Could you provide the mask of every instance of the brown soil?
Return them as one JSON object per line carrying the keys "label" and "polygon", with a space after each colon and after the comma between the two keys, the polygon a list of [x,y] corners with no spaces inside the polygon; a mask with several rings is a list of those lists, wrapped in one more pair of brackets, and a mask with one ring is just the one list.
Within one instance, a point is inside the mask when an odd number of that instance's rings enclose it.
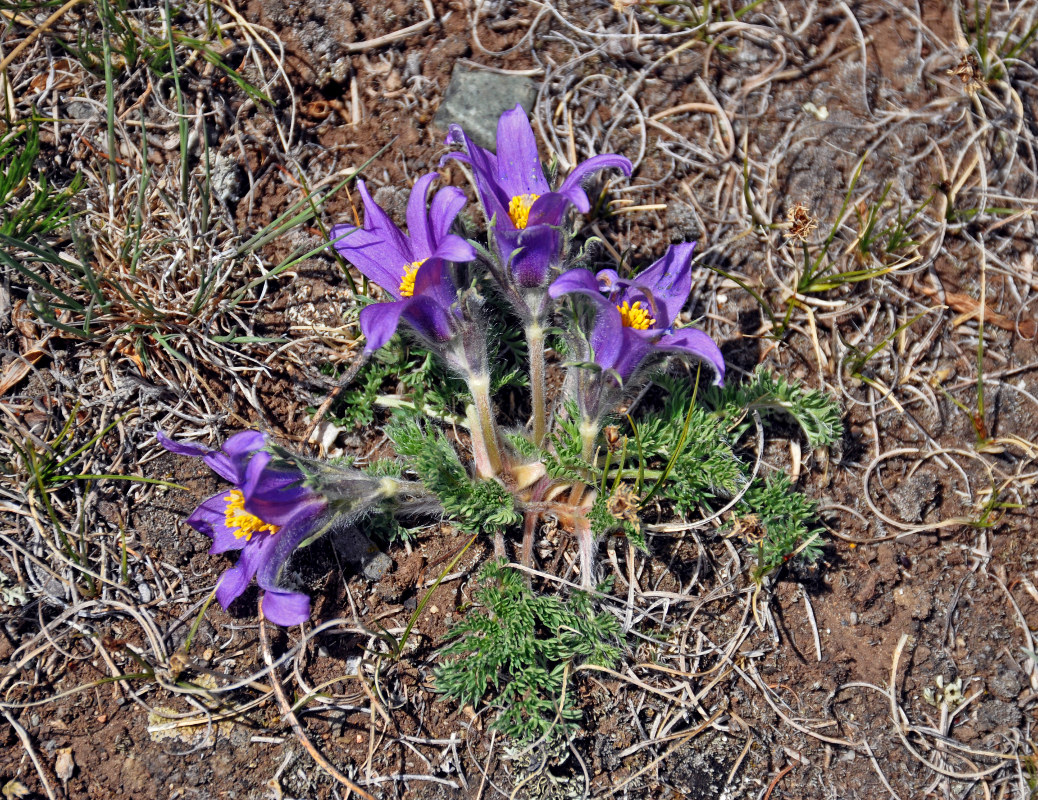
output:
{"label": "brown soil", "polygon": [[[315,599],[313,624],[326,627],[299,650],[297,632],[274,631],[271,650],[280,668],[264,672],[252,588],[228,611],[210,605],[179,675],[169,664],[228,559],[207,554],[207,540],[179,521],[219,484],[195,461],[166,454],[145,464],[143,475],[182,483],[190,491],[132,492],[107,484],[96,501],[99,518],[126,529],[132,578],[67,619],[60,600],[2,607],[0,661],[11,665],[3,696],[54,790],[73,798],[344,797],[347,792],[315,765],[281,716],[269,683],[322,692],[299,713],[308,736],[327,758],[376,797],[446,798],[524,797],[714,798],[1026,797],[1030,738],[1038,692],[1032,633],[1038,626],[1038,530],[1032,510],[1038,425],[1032,227],[984,215],[936,235],[933,221],[918,269],[828,291],[798,310],[780,342],[761,336],[766,322],[752,296],[704,269],[697,277],[701,315],[724,349],[734,377],[761,362],[793,379],[843,393],[845,438],[831,453],[800,451],[796,434],[769,436],[766,466],[799,473],[798,489],[820,501],[829,535],[824,558],[814,568],[789,567],[757,598],[746,576],[750,548],[706,529],[693,536],[650,536],[650,555],[632,557],[642,641],[632,636],[621,674],[582,671],[573,677],[585,721],[578,738],[554,754],[551,775],[526,773],[489,727],[490,712],[445,703],[431,687],[437,647],[449,625],[464,613],[490,542],[471,549],[425,606],[400,660],[389,659],[373,630],[400,631],[464,540],[445,526],[429,525],[411,545],[390,548],[393,570],[374,585],[340,563],[332,541],[319,542],[295,564]],[[1021,123],[1010,113],[976,138],[973,104],[947,75],[960,56],[952,2],[896,3],[825,3],[808,29],[796,30],[809,4],[766,1],[728,33],[657,63],[678,41],[602,37],[598,51],[539,4],[478,3],[480,43],[495,58],[473,45],[472,4],[433,0],[438,21],[420,35],[357,54],[343,48],[424,20],[421,3],[289,5],[253,0],[240,13],[280,38],[299,116],[292,164],[283,164],[271,118],[291,105],[284,83],[275,90],[275,110],[250,109],[227,87],[245,137],[223,130],[217,148],[240,155],[252,186],[228,212],[245,235],[271,222],[301,197],[298,171],[316,182],[358,166],[392,143],[364,172],[373,188],[403,186],[438,164],[446,147],[432,119],[459,58],[507,71],[541,69],[547,120],[567,91],[598,133],[626,108],[611,101],[641,74],[636,100],[648,115],[693,102],[698,110],[665,115],[641,131],[631,115],[612,135],[611,146],[632,156],[647,145],[627,198],[668,208],[599,219],[595,231],[634,261],[647,264],[673,240],[698,237],[705,260],[760,287],[782,313],[797,261],[778,231],[750,225],[753,213],[780,223],[795,200],[805,202],[825,233],[839,211],[853,170],[865,150],[870,203],[889,181],[917,206],[943,184],[934,205],[968,210],[981,190],[971,177],[956,188],[955,159],[979,140],[994,195],[1034,198],[1034,164],[995,174],[1009,159],[998,134]],[[255,335],[301,337],[318,325],[336,329],[254,375],[255,403],[216,370],[202,377],[232,429],[253,423],[299,446],[313,408],[333,384],[319,367],[349,364],[357,351],[345,322],[353,297],[332,257],[322,253],[294,267],[254,311]],[[979,238],[998,254],[985,277],[985,431],[1000,447],[978,453],[974,421],[951,400],[976,410],[976,312],[980,290]],[[556,12],[579,29],[666,32],[646,14],[564,2]],[[0,728],[0,774],[46,796],[18,730]],[[320,229],[295,228],[262,250],[268,265],[321,244]],[[899,389],[889,397],[850,375],[842,360],[888,336],[895,342],[867,364],[866,378]],[[960,681],[966,705],[948,722],[923,696],[937,681]],[[601,550],[620,605],[628,598],[628,546],[617,540]],[[341,433],[334,446],[356,457],[373,457],[386,447],[377,427]],[[162,731],[165,718],[243,706],[234,721]],[[1033,141],[1038,94],[1026,80],[1018,86]],[[325,224],[353,219],[346,193],[323,210]],[[735,129],[727,132],[707,107],[719,96]],[[145,606],[166,663],[131,607]],[[21,646],[52,627],[61,638],[28,652]],[[466,186],[454,163],[439,169],[443,183]],[[358,82],[362,119],[352,125],[351,81]],[[123,674],[152,671],[154,676],[110,683],[113,670]],[[746,169],[756,211],[740,200]],[[62,776],[59,756],[69,747],[74,769]],[[375,679],[358,667],[361,659],[379,664]],[[901,333],[895,329],[923,311],[928,314]],[[264,359],[277,345],[248,351]]]}

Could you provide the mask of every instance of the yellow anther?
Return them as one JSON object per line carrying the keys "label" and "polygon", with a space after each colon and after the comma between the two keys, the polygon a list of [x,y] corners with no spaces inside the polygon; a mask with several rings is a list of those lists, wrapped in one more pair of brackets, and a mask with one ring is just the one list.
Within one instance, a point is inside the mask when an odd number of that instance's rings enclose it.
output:
{"label": "yellow anther", "polygon": [[228,495],[222,499],[226,500],[225,523],[227,528],[231,529],[236,538],[243,538],[249,542],[252,533],[263,532],[275,533],[279,530],[278,526],[264,523],[261,519],[244,510],[244,495],[239,489],[232,489]]}
{"label": "yellow anther", "polygon": [[638,330],[646,330],[652,327],[656,322],[655,318],[650,317],[648,309],[642,307],[641,301],[636,301],[632,306],[625,300],[622,305],[616,307],[620,313],[623,326]]}
{"label": "yellow anther", "polygon": [[422,260],[413,262],[404,266],[404,273],[399,288],[399,292],[402,297],[413,297],[415,282],[417,272],[421,266],[427,259]]}
{"label": "yellow anther", "polygon": [[533,194],[525,194],[512,197],[508,210],[508,214],[516,229],[521,230],[527,227],[531,207],[539,197],[539,195]]}

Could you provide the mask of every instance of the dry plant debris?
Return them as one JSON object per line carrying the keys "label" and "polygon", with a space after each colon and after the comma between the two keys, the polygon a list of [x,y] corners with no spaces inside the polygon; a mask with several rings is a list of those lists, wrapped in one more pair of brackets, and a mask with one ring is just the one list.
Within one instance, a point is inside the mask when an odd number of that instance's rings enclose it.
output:
{"label": "dry plant debris", "polygon": [[[345,797],[344,785],[314,766],[278,698],[290,699],[298,729],[347,782],[380,797],[522,797],[563,785],[590,797],[864,797],[1033,798],[1038,781],[1033,722],[1038,694],[1038,541],[1033,511],[1038,473],[1035,232],[1038,2],[1034,0],[804,1],[590,4],[491,0],[331,4],[322,24],[312,8],[189,2],[178,7],[100,1],[0,7],[0,334],[0,705],[6,724],[0,779],[4,796],[149,797],[171,785],[183,796]],[[673,241],[699,240],[693,316],[723,347],[730,376],[749,375],[758,364],[840,398],[846,434],[835,451],[815,451],[794,433],[756,438],[761,471],[786,474],[820,503],[827,547],[817,569],[789,570],[755,594],[752,520],[661,515],[644,524],[648,555],[612,540],[600,554],[615,583],[601,602],[629,638],[618,668],[584,666],[567,675],[583,718],[579,735],[514,754],[481,709],[445,704],[430,688],[437,641],[465,613],[485,551],[473,546],[437,585],[400,659],[389,659],[383,630],[399,638],[421,600],[464,544],[432,524],[390,550],[396,568],[377,584],[303,560],[298,567],[319,601],[313,623],[271,636],[268,662],[252,612],[207,603],[224,562],[178,520],[216,484],[157,448],[153,431],[196,432],[207,446],[250,426],[302,448],[310,417],[362,350],[356,318],[366,286],[325,248],[328,225],[349,219],[357,170],[392,214],[393,190],[434,167],[446,148],[431,121],[456,63],[526,75],[540,84],[533,118],[543,156],[556,155],[561,175],[594,153],[621,152],[635,165],[632,181],[602,194],[582,233],[604,241],[596,266],[653,262]],[[415,388],[387,370],[370,423],[342,422],[332,444],[364,464],[382,456],[385,406],[413,403]],[[537,588],[570,591],[557,576],[574,551],[564,532],[545,527],[534,546],[549,569],[527,572]],[[206,734],[194,742],[150,739],[149,714]],[[797,198],[818,222],[805,242],[787,236]],[[464,188],[460,170],[446,168],[443,181]]]}

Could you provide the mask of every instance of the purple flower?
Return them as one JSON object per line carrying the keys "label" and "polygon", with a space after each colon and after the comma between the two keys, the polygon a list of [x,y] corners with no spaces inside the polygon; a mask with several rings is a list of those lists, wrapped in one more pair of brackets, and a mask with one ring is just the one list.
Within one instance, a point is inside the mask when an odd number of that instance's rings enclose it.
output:
{"label": "purple flower", "polygon": [[444,342],[452,336],[451,306],[456,302],[457,292],[447,271],[447,262],[466,262],[476,258],[475,250],[459,236],[448,233],[451,225],[466,202],[463,192],[455,187],[443,187],[434,195],[430,207],[426,208],[426,194],[437,173],[430,173],[419,179],[411,192],[406,212],[409,235],[405,235],[372,199],[363,180],[357,183],[364,207],[365,223],[363,228],[346,225],[335,225],[330,232],[335,248],[363,274],[393,296],[394,301],[366,306],[360,313],[361,328],[367,340],[366,352],[370,353],[380,348],[393,336],[402,318],[423,338],[435,342]]}
{"label": "purple flower", "polygon": [[156,437],[163,447],[177,454],[202,458],[211,469],[234,486],[203,501],[187,519],[187,523],[213,540],[212,555],[238,549],[242,552],[236,564],[223,572],[216,589],[216,598],[225,609],[244,592],[254,576],[264,593],[260,604],[267,620],[283,626],[303,624],[310,617],[310,601],[307,595],[277,588],[278,573],[295,549],[312,533],[327,505],[325,500],[303,485],[304,477],[299,470],[273,468],[265,434],[257,431],[244,431],[229,438],[220,451],[201,446],[176,442],[159,432]]}
{"label": "purple flower", "polygon": [[714,369],[716,385],[722,385],[725,369],[723,357],[716,343],[706,333],[694,328],[673,329],[673,324],[688,298],[691,288],[691,260],[695,242],[672,245],[663,258],[631,280],[620,279],[614,270],[602,270],[595,276],[585,269],[573,269],[560,276],[549,288],[550,297],[556,298],[565,294],[578,294],[590,298],[596,306],[596,317],[589,339],[596,363],[605,370],[615,370],[623,381],[634,373],[646,358],[657,353],[675,352],[690,355],[707,363]]}
{"label": "purple flower", "polygon": [[[458,125],[450,125],[447,144],[462,144],[466,152],[448,153],[443,160],[454,158],[472,166],[480,199],[488,219],[493,219],[499,254],[510,266],[516,282],[522,288],[542,286],[559,251],[558,227],[568,206],[572,204],[582,214],[590,210],[590,202],[580,183],[591,174],[605,168],[618,168],[629,177],[632,168],[629,160],[619,155],[609,154],[595,156],[576,166],[556,192],[551,190],[543,173],[533,132],[524,110],[518,105],[500,117],[497,129],[497,155],[473,143]],[[521,252],[512,257],[519,247]]]}

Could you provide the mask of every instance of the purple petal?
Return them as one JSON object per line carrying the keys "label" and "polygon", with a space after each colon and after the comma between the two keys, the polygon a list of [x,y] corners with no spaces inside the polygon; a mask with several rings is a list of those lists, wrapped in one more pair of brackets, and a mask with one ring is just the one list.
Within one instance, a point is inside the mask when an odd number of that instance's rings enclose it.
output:
{"label": "purple petal", "polygon": [[[337,251],[363,274],[399,299],[399,286],[405,266],[416,260],[410,242],[380,207],[373,201],[363,181],[358,181],[358,189],[363,201],[365,212],[365,225],[363,229],[357,230],[335,245]],[[332,231],[332,238],[343,233],[346,229],[337,225]]]}
{"label": "purple petal", "polygon": [[690,327],[675,331],[671,334],[664,335],[655,345],[655,349],[663,351],[684,353],[695,357],[705,362],[713,368],[715,375],[714,383],[718,386],[722,386],[725,373],[725,365],[723,357],[719,348],[712,338],[702,331]]}
{"label": "purple petal", "polygon": [[439,241],[432,256],[439,259],[460,263],[476,260],[477,254],[473,247],[461,237],[453,234],[449,234]]}
{"label": "purple petal", "polygon": [[498,177],[498,160],[497,156],[472,142],[458,125],[450,125],[446,144],[463,144],[466,153],[455,152],[446,154],[441,160],[441,167],[447,160],[454,159],[470,165],[472,169],[481,203],[488,220],[496,216],[499,220],[508,218],[507,208],[511,198],[500,184]]}
{"label": "purple petal", "polygon": [[606,302],[599,289],[599,282],[589,270],[578,268],[567,271],[554,281],[549,288],[549,295],[553,298],[557,298],[564,294],[577,293]]}
{"label": "purple petal", "polygon": [[450,339],[452,333],[451,324],[451,318],[447,307],[430,297],[422,295],[414,297],[406,303],[402,316],[419,335],[433,342],[443,342]]}
{"label": "purple petal", "polygon": [[429,217],[426,206],[426,198],[430,185],[439,175],[434,172],[422,176],[415,184],[410,194],[406,212],[408,231],[411,243],[414,260],[421,260],[429,257],[435,252],[437,240],[429,223]]}
{"label": "purple petal", "polygon": [[416,299],[420,297],[431,299],[446,310],[456,301],[456,291],[448,273],[446,262],[441,258],[437,257],[428,259],[418,270],[415,276],[413,297]]}
{"label": "purple petal", "polygon": [[298,507],[295,514],[277,534],[268,538],[273,539],[276,547],[261,564],[257,578],[258,585],[265,590],[269,591],[278,589],[277,583],[279,571],[304,540],[313,533],[326,506],[323,500],[315,499]]}
{"label": "purple petal", "polygon": [[[603,304],[599,302],[593,328],[589,340],[594,352],[594,362],[604,369],[616,368],[617,361],[630,349],[629,334],[630,329],[624,328],[621,315],[615,306],[607,303]],[[621,372],[622,378],[627,376]]]}
{"label": "purple petal", "polygon": [[534,227],[528,227],[518,235],[516,243],[521,249],[512,259],[510,266],[516,282],[521,288],[533,288],[542,286],[550,274],[551,266],[559,251],[559,239],[557,231],[546,225],[539,225]]}
{"label": "purple petal", "polygon": [[225,441],[222,450],[233,459],[245,458],[265,447],[267,443],[266,434],[255,430],[247,430],[235,434]]}
{"label": "purple petal", "polygon": [[626,299],[634,303],[644,293],[650,301],[650,305],[657,320],[656,328],[667,328],[676,318],[687,301],[691,286],[691,261],[696,242],[672,245],[663,257],[633,279],[618,300],[618,304]]}
{"label": "purple petal", "polygon": [[264,617],[269,621],[284,628],[302,624],[310,619],[310,598],[305,594],[282,591],[266,591],[261,599],[260,604]]}
{"label": "purple petal", "polygon": [[603,154],[591,158],[577,165],[559,188],[558,193],[566,196],[581,213],[586,213],[590,208],[590,203],[581,185],[585,178],[595,172],[609,168],[616,168],[621,170],[626,176],[630,176],[632,169],[631,162],[625,157],[613,154]]}
{"label": "purple petal", "polygon": [[549,187],[545,178],[538,155],[536,140],[525,111],[517,104],[515,108],[502,114],[497,125],[497,148],[498,182],[509,198],[524,194],[543,195],[549,192]]}
{"label": "purple petal", "polygon": [[559,226],[567,207],[572,202],[568,196],[554,192],[550,192],[540,196],[531,206],[528,221],[528,227],[541,224]]}
{"label": "purple petal", "polygon": [[216,596],[222,607],[226,608],[245,591],[253,577],[272,557],[276,548],[278,535],[254,534],[244,547],[236,564],[223,573],[216,590]]}
{"label": "purple petal", "polygon": [[161,431],[156,431],[156,440],[168,451],[185,456],[198,457],[204,456],[212,451],[207,447],[200,445],[178,442],[173,440],[168,437]]}
{"label": "purple petal", "polygon": [[224,443],[223,448],[218,451],[211,451],[203,457],[207,465],[221,477],[237,486],[241,485],[244,479],[246,464],[257,451],[266,445],[266,435],[258,431],[245,431],[234,435]]}
{"label": "purple petal", "polygon": [[300,506],[312,498],[313,492],[303,485],[303,477],[301,473],[275,470],[268,468],[272,457],[268,452],[258,452],[247,465],[245,480],[242,485],[242,492],[244,496],[244,509],[269,525],[283,526],[297,514]]}
{"label": "purple petal", "polygon": [[624,381],[628,379],[638,368],[652,350],[652,342],[650,337],[646,335],[649,331],[642,331],[624,327],[620,335],[622,341],[619,354],[613,367]]}
{"label": "purple petal", "polygon": [[203,501],[185,521],[196,530],[208,536],[213,539],[213,543],[208,552],[213,555],[229,551],[242,549],[246,543],[246,539],[237,537],[233,533],[238,529],[226,527],[226,519],[227,497],[232,490],[228,489]]}
{"label": "purple petal", "polygon": [[433,241],[439,243],[445,239],[454,221],[467,201],[464,192],[455,187],[444,187],[437,191],[432,200],[429,210],[429,219]]}
{"label": "purple petal", "polygon": [[[257,577],[257,584],[267,592],[263,601],[264,614],[272,621],[282,625],[300,624],[299,616],[303,609],[302,600],[306,596],[280,589],[277,584],[281,570],[303,541],[313,533],[320,521],[326,504],[321,500],[314,500],[298,509],[296,514],[276,536],[276,550],[261,564]],[[309,605],[308,600],[305,609],[308,618]]]}
{"label": "purple petal", "polygon": [[379,349],[387,343],[396,332],[401,316],[410,300],[405,299],[392,302],[371,304],[360,310],[359,319],[361,330],[366,339],[365,353],[369,354]]}

